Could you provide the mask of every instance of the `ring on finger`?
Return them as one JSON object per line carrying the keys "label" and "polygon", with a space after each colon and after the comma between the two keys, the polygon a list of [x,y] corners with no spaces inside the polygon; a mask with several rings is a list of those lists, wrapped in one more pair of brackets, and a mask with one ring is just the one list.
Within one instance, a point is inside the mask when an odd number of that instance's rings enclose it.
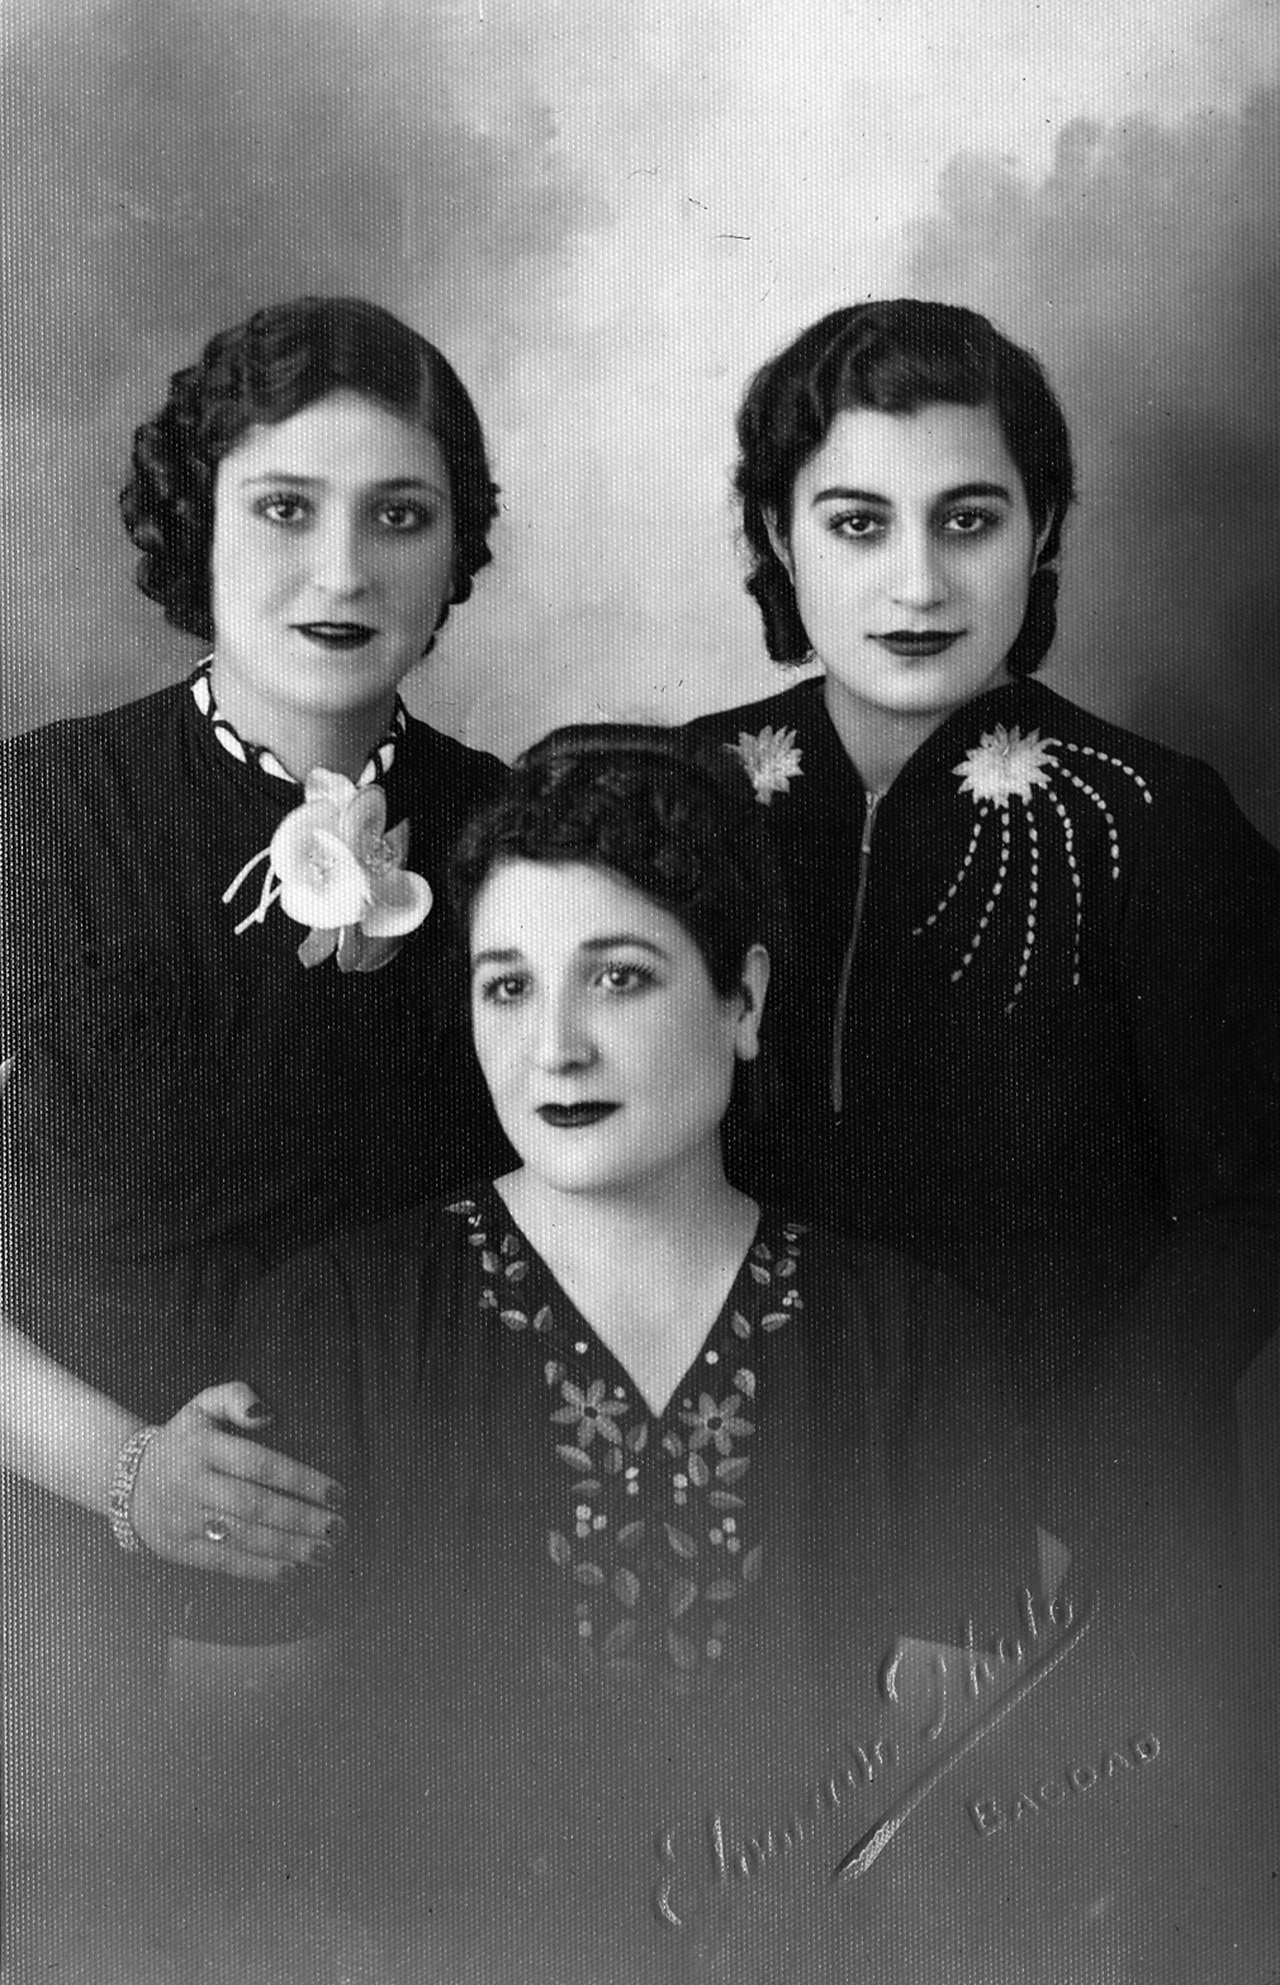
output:
{"label": "ring on finger", "polygon": [[232,1526],[230,1518],[223,1514],[215,1514],[205,1523],[203,1533],[208,1541],[215,1544],[221,1544],[227,1541],[231,1533]]}

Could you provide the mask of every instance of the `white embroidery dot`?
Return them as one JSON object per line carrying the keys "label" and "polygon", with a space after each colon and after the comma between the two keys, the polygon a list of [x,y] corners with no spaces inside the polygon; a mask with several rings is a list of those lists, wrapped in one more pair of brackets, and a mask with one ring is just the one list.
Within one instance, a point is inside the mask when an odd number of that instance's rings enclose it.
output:
{"label": "white embroidery dot", "polygon": [[706,1363],[713,1366],[719,1362],[719,1354],[713,1350],[706,1353]]}

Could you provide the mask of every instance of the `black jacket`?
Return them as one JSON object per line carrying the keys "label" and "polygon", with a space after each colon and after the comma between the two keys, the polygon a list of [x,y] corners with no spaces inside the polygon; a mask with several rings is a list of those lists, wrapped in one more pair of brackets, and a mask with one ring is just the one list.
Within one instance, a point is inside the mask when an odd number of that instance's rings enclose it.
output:
{"label": "black jacket", "polygon": [[792,733],[800,771],[767,795],[768,821],[785,871],[791,922],[770,986],[765,1033],[784,1124],[765,1133],[740,1111],[730,1129],[731,1168],[749,1189],[837,1228],[904,1246],[999,1296],[1013,1273],[1045,1291],[1084,1273],[1106,1290],[1130,1286],[1137,1268],[1179,1221],[1275,1233],[1280,1213],[1280,859],[1237,809],[1209,767],[1101,721],[1033,681],[1002,684],[942,723],[873,806],[826,713],[823,682],[812,679],[770,700],[695,721],[694,734],[732,748],[767,727]]}

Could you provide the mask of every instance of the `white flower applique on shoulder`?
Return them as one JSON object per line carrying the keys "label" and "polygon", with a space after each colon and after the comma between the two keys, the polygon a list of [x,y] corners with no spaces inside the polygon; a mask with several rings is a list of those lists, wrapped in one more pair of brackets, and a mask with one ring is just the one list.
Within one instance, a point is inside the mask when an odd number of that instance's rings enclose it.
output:
{"label": "white flower applique on shoulder", "polygon": [[1076,827],[1068,807],[1072,789],[1099,811],[1105,823],[1110,859],[1110,881],[1118,883],[1121,876],[1121,848],[1115,817],[1099,787],[1070,767],[1065,755],[1094,762],[1088,767],[1094,778],[1103,767],[1112,768],[1131,781],[1147,805],[1154,804],[1149,785],[1129,764],[1095,748],[998,724],[951,769],[961,782],[959,792],[973,799],[979,813],[960,870],[932,913],[912,933],[916,938],[935,925],[953,904],[971,872],[988,823],[999,818],[1000,845],[995,874],[975,927],[950,978],[957,983],[972,963],[1006,893],[1016,821],[1021,819],[1029,854],[1029,882],[1022,948],[1016,979],[1004,1012],[1011,1014],[1026,984],[1036,943],[1042,864],[1048,851],[1041,832],[1050,826],[1043,816],[1046,804],[1056,818],[1075,904],[1072,985],[1080,984],[1080,949],[1083,918],[1083,890],[1076,850]]}
{"label": "white flower applique on shoulder", "polygon": [[786,794],[793,778],[802,776],[801,750],[796,744],[795,728],[765,726],[757,735],[740,731],[738,742],[724,748],[739,758],[750,780],[758,803],[770,804],[775,793]]}

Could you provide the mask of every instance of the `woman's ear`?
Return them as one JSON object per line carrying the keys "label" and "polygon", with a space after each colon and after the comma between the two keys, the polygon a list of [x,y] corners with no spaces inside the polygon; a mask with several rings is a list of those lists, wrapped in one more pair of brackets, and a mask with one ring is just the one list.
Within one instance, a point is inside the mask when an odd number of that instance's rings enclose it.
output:
{"label": "woman's ear", "polygon": [[1052,511],[1036,536],[1032,569],[1038,569],[1048,543],[1053,536],[1061,521],[1057,511]]}
{"label": "woman's ear", "polygon": [[737,995],[738,1010],[734,1034],[735,1054],[739,1060],[750,1061],[759,1053],[759,1034],[771,969],[768,952],[762,944],[754,944],[744,960],[739,991]]}
{"label": "woman's ear", "polygon": [[762,508],[762,512],[771,547],[794,585],[794,571],[788,538],[781,529],[777,513]]}

